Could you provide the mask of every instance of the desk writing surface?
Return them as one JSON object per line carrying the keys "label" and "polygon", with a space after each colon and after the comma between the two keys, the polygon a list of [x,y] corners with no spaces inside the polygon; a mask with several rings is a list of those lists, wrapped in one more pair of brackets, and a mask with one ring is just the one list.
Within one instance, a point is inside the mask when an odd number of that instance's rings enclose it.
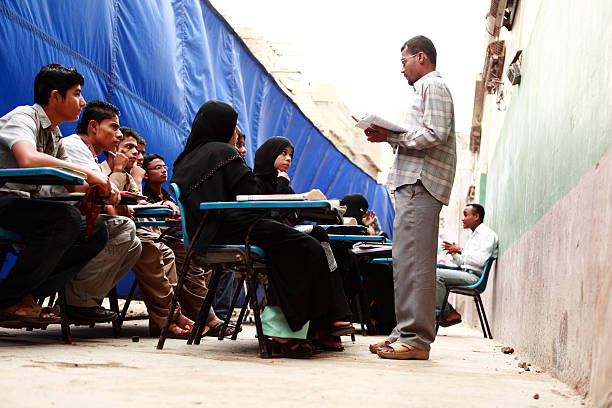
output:
{"label": "desk writing surface", "polygon": [[359,235],[344,235],[328,234],[330,240],[340,240],[360,242],[384,242],[386,237],[381,236]]}
{"label": "desk writing surface", "polygon": [[298,214],[298,216],[308,221],[334,223],[342,224],[342,218],[338,212],[334,209],[329,201],[324,200],[302,201],[246,201],[239,202],[235,201],[229,202],[204,202],[200,204],[200,209],[204,211],[218,209],[241,209],[250,210],[262,209],[295,210]]}
{"label": "desk writing surface", "polygon": [[38,167],[36,168],[24,168],[0,169],[0,185],[10,181],[16,183],[35,185],[80,185],[84,184],[85,179],[58,168],[50,167]]}
{"label": "desk writing surface", "polygon": [[165,218],[173,216],[173,211],[169,208],[164,206],[163,208],[158,207],[150,208],[145,208],[148,206],[142,206],[134,209],[134,217],[139,218]]}
{"label": "desk writing surface", "polygon": [[331,208],[331,204],[327,201],[323,200],[319,200],[315,201],[245,201],[237,202],[239,201],[221,202],[204,202],[200,204],[200,210],[225,209],[271,209],[294,208]]}

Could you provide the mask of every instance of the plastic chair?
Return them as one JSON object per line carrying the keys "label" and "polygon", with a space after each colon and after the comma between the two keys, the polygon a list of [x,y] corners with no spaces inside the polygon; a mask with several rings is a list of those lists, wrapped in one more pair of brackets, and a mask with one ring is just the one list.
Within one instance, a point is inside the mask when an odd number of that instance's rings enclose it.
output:
{"label": "plastic chair", "polygon": [[[443,304],[441,310],[445,309],[448,302],[449,293],[454,293],[472,297],[475,303],[484,337],[486,338],[493,339],[488,322],[483,304],[480,295],[486,288],[487,283],[490,271],[496,258],[491,256],[485,263],[480,279],[475,283],[471,285],[451,286],[447,288]],[[437,264],[437,268],[457,270],[461,270],[461,268],[457,266],[449,266],[441,264]],[[436,322],[436,334],[439,327],[442,314],[441,313]]]}
{"label": "plastic chair", "polygon": [[[206,324],[206,318],[211,307],[213,297],[219,282],[220,275],[219,271],[223,269],[238,268],[241,275],[241,280],[238,287],[247,279],[249,280],[249,289],[245,297],[243,305],[236,324],[236,328],[231,339],[236,340],[238,332],[244,318],[249,300],[252,304],[252,309],[257,330],[260,349],[260,356],[265,357],[271,356],[261,325],[256,289],[257,276],[264,267],[263,262],[266,255],[261,248],[251,245],[219,245],[211,244],[202,259],[213,268],[213,273],[210,279],[208,291],[197,317],[188,340],[188,344],[199,344]],[[183,237],[187,255],[175,291],[169,316],[173,315],[179,294],[181,290],[187,270],[187,266],[192,256],[191,239],[185,232],[186,228],[185,212],[180,197],[180,188],[176,183],[172,183],[170,187],[175,196],[181,215],[181,224],[184,232]],[[223,340],[232,312],[235,307],[239,293],[238,289],[233,296],[229,311],[219,335],[218,339]],[[157,348],[162,350],[170,323],[169,319],[160,336]]]}

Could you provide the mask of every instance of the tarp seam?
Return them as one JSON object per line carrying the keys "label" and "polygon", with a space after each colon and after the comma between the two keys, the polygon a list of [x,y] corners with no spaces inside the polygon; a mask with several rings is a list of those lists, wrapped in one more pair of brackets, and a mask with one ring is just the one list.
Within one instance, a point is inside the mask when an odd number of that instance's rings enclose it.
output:
{"label": "tarp seam", "polygon": [[114,11],[112,29],[112,38],[111,61],[111,70],[108,90],[106,99],[109,103],[111,101],[116,75],[117,54],[118,44],[118,0],[114,0]]}
{"label": "tarp seam", "polygon": [[183,95],[183,113],[184,133],[187,134],[189,133],[189,120],[187,116],[187,108],[188,104],[187,97],[187,92],[188,86],[186,76],[187,69],[186,66],[185,48],[186,34],[186,21],[185,4],[184,0],[181,3],[181,14],[180,18],[181,24],[181,47],[182,69]]}
{"label": "tarp seam", "polygon": [[[92,61],[60,41],[51,36],[47,33],[41,30],[6,6],[0,3],[0,13],[12,21],[30,32],[59,51],[75,59],[93,71],[97,75],[108,83],[112,83],[110,75]],[[164,114],[135,94],[118,84],[114,84],[116,88],[127,95],[140,105],[162,120],[166,122],[178,131],[185,134],[185,130],[180,127]]]}
{"label": "tarp seam", "polygon": [[0,13],[6,16],[10,20],[22,27],[60,51],[77,60],[89,68],[106,81],[110,83],[110,75],[81,54],[75,51],[68,46],[38,28],[24,18],[20,16],[6,6],[0,4]]}

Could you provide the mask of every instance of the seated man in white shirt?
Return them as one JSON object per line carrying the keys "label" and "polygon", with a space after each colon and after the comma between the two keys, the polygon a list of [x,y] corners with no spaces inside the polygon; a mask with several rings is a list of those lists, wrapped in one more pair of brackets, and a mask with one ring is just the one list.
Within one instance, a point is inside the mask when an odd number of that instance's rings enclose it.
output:
{"label": "seated man in white shirt", "polygon": [[459,285],[470,285],[475,283],[480,279],[484,265],[489,257],[498,255],[498,238],[494,231],[483,224],[485,212],[483,207],[478,204],[469,204],[464,209],[462,222],[465,229],[471,229],[473,233],[463,249],[454,243],[443,241],[442,248],[452,255],[453,262],[460,266],[461,270],[438,269],[436,275],[436,316],[442,313],[440,324],[444,328],[461,322],[461,316],[449,303],[443,312],[441,311],[447,287]]}
{"label": "seated man in white shirt", "polygon": [[[141,256],[142,244],[136,234],[136,228],[132,220],[125,216],[116,215],[116,209],[126,206],[107,206],[105,208],[106,213],[98,216],[106,225],[108,231],[109,239],[105,248],[84,267],[77,276],[67,284],[65,292],[69,319],[76,323],[84,323],[111,320],[116,314],[98,306],[107,293],[125,276]],[[68,161],[86,168],[102,177],[106,177],[99,168],[97,156],[103,151],[114,150],[123,137],[119,124],[119,110],[112,104],[102,101],[91,101],[85,106],[75,134],[62,138],[61,144],[66,153]],[[127,209],[121,213],[128,214]]]}

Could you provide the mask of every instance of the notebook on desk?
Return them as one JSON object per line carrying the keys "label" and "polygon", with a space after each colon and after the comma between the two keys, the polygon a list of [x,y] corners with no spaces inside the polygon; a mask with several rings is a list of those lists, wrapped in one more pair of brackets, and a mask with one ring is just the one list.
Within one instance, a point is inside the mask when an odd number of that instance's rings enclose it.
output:
{"label": "notebook on desk", "polygon": [[77,170],[68,167],[62,166],[53,166],[52,168],[56,169],[73,176],[82,178],[86,180],[87,178],[87,174]]}
{"label": "notebook on desk", "polygon": [[306,201],[306,194],[267,194],[263,195],[236,195],[236,201],[289,201]]}

